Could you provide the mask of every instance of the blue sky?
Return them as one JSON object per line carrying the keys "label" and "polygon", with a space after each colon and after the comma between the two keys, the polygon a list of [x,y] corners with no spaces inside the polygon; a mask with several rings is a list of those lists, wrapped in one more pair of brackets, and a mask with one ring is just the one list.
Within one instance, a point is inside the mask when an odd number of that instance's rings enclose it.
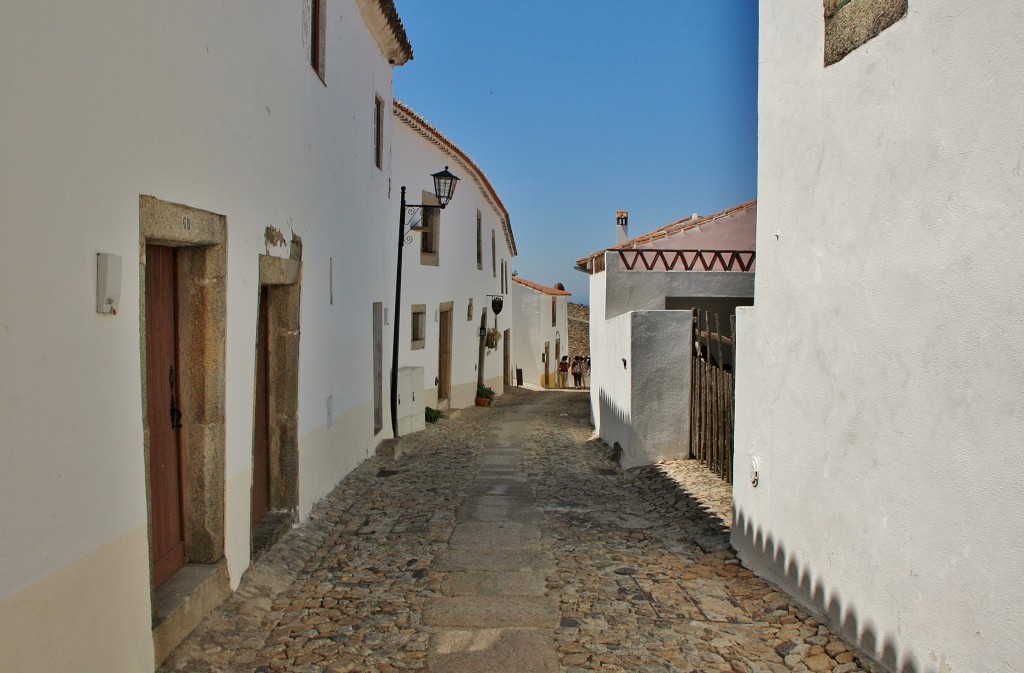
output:
{"label": "blue sky", "polygon": [[395,0],[414,49],[415,60],[395,70],[395,94],[469,154],[489,178],[508,209],[520,254],[511,265],[522,277],[549,285],[561,281],[580,303],[587,303],[587,276],[572,269],[576,259],[614,244],[615,211],[630,211],[630,235],[639,235],[696,212],[707,215],[756,197],[757,0],[523,0],[499,2],[494,0]]}

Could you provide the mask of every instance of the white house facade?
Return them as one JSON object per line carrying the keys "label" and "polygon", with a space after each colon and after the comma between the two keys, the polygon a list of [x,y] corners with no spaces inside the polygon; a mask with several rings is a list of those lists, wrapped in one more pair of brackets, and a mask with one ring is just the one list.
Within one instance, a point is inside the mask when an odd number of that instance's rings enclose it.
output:
{"label": "white house facade", "polygon": [[691,356],[694,349],[692,309],[711,312],[719,316],[719,333],[731,339],[730,318],[736,307],[752,304],[755,260],[754,241],[757,219],[757,202],[751,201],[706,217],[694,215],[633,239],[628,236],[628,213],[620,212],[617,218],[619,244],[578,260],[575,268],[590,275],[591,407],[594,425],[602,439],[621,448],[620,463],[626,468],[689,455],[689,416]]}
{"label": "white house facade", "polygon": [[794,593],[894,671],[924,673],[1024,671],[1024,569],[1023,334],[1024,164],[1020,140],[1024,137],[1024,14],[1018,0],[997,0],[977,6],[954,1],[823,3],[795,0],[769,1],[760,4],[758,268],[755,305],[739,310],[734,543],[746,565]]}
{"label": "white house facade", "polygon": [[[516,337],[513,348],[513,362],[517,377],[521,374],[523,383],[550,388],[558,387],[557,371],[560,357],[578,355],[569,352],[567,304],[571,294],[559,286],[549,287],[516,276],[512,278],[510,293],[513,310],[513,330]],[[571,386],[572,380],[570,375],[567,385]]]}
{"label": "white house facade", "polygon": [[[431,175],[447,168],[459,178],[453,197],[444,209],[407,210],[407,222],[418,230],[407,235],[403,256],[399,357],[399,368],[422,369],[425,405],[437,409],[456,409],[474,405],[481,362],[484,384],[499,393],[510,380],[511,347],[517,338],[506,306],[495,316],[492,297],[508,295],[512,259],[517,254],[508,211],[484,173],[466,153],[406,105],[396,100],[393,107],[394,127],[393,183],[389,235],[392,259],[389,282],[393,305],[401,186],[406,188],[407,204],[430,205],[436,203]],[[491,348],[479,333],[483,326],[490,335]],[[388,330],[394,328],[389,315]]]}
{"label": "white house facade", "polygon": [[[13,0],[4,4],[0,33],[0,145],[3,162],[0,198],[6,209],[0,282],[0,427],[5,438],[0,453],[0,669],[23,671],[148,671],[235,586],[253,557],[259,527],[281,529],[303,516],[390,431],[375,430],[372,366],[375,306],[388,302],[390,148],[392,69],[413,55],[391,0],[320,0],[145,3],[116,1],[50,4]],[[174,593],[189,595],[184,613],[170,599]]]}

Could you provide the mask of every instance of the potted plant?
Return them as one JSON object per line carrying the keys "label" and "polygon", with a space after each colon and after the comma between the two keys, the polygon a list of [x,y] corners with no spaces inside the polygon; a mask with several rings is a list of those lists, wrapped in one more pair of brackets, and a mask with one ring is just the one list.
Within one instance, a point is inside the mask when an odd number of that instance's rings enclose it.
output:
{"label": "potted plant", "polygon": [[475,401],[477,406],[490,406],[496,393],[490,387],[482,385],[478,385]]}

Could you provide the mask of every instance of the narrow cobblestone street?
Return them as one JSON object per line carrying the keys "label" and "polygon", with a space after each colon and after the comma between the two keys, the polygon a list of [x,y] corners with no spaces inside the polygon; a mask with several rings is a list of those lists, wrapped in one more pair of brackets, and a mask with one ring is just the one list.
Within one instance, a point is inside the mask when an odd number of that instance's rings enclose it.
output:
{"label": "narrow cobblestone street", "polygon": [[687,460],[620,472],[605,445],[591,437],[587,394],[510,390],[490,408],[471,408],[402,440],[403,455],[396,461],[374,457],[352,472],[313,513],[249,570],[237,592],[170,657],[162,671],[345,673],[425,670],[434,673],[525,673],[619,671],[650,673],[732,671],[871,673],[879,670],[780,593],[741,566],[728,544],[731,509],[729,486]]}

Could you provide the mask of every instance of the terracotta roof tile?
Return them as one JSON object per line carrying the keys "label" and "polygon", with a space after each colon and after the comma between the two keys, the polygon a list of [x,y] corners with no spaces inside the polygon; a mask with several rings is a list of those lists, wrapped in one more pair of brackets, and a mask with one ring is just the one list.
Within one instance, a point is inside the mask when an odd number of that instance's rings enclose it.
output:
{"label": "terracotta roof tile", "polygon": [[360,10],[374,35],[392,65],[402,65],[413,59],[413,49],[393,0],[357,0]]}
{"label": "terracotta roof tile", "polygon": [[650,242],[671,236],[677,233],[699,227],[713,222],[719,219],[740,213],[756,207],[758,201],[755,199],[708,216],[693,219],[689,218],[676,221],[646,234],[635,237],[617,245],[595,252],[588,256],[577,260],[577,269],[583,269],[592,260],[611,250],[620,250],[637,249]]}
{"label": "terracotta roof tile", "polygon": [[545,294],[559,296],[571,296],[570,292],[542,285],[522,278],[517,276],[513,276],[512,279],[516,283]]}
{"label": "terracotta roof tile", "polygon": [[468,171],[473,179],[487,196],[498,213],[502,224],[508,246],[512,256],[517,256],[517,249],[511,226],[508,212],[493,186],[479,167],[468,154],[452,142],[421,116],[399,100],[395,99],[393,109],[395,116],[401,121],[460,162],[463,168]]}

